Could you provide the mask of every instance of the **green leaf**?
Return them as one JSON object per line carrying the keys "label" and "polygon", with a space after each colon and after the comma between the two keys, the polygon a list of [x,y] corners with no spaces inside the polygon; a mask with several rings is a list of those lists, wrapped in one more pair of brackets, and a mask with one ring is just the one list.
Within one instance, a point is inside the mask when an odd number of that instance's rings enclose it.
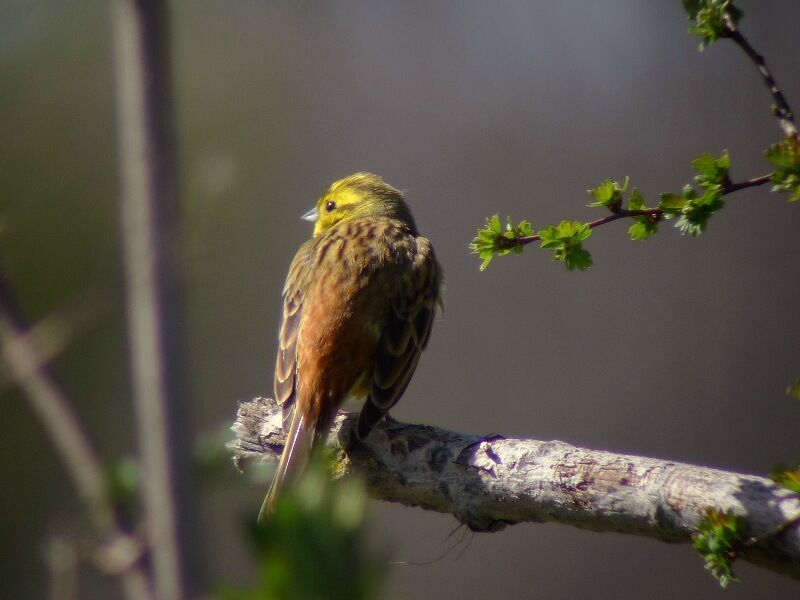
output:
{"label": "green leaf", "polygon": [[711,215],[723,206],[722,193],[722,186],[714,184],[706,187],[702,196],[699,197],[693,187],[687,184],[683,189],[681,196],[669,193],[661,195],[661,200],[658,207],[663,210],[665,218],[680,217],[675,225],[683,234],[698,235],[703,232]]}
{"label": "green leaf", "polygon": [[576,221],[572,221],[562,220],[555,229],[555,234],[557,238],[563,241],[582,241],[588,238],[591,234],[591,229],[588,224]]}
{"label": "green leaf", "polygon": [[[634,217],[634,224],[629,227],[628,231],[632,240],[636,241],[647,239],[657,232],[657,226],[659,218],[657,215],[643,215]],[[634,187],[629,200],[627,210],[631,211],[644,210],[648,208],[644,198],[638,188]]]}
{"label": "green leaf", "polygon": [[666,213],[669,214],[674,214],[678,213],[688,204],[688,200],[682,196],[670,193],[664,193],[660,195],[660,200],[658,207]]}
{"label": "green leaf", "polygon": [[520,221],[516,227],[517,232],[519,236],[525,236],[525,237],[533,235],[533,228],[531,223],[526,220],[522,220],[524,221]]}
{"label": "green leaf", "polygon": [[649,217],[644,216],[635,218],[636,222],[628,229],[632,241],[636,241],[647,239],[657,232],[657,222]]}
{"label": "green leaf", "polygon": [[643,210],[647,208],[644,198],[638,188],[634,187],[631,193],[631,196],[629,200],[627,210]]}
{"label": "green leaf", "polygon": [[702,175],[709,177],[713,176],[716,171],[716,162],[713,156],[709,153],[705,153],[691,162],[693,167],[700,175]]}
{"label": "green leaf", "polygon": [[783,141],[768,148],[765,153],[767,159],[777,167],[772,176],[773,187],[772,192],[786,192],[790,194],[789,202],[800,201],[800,141],[795,137],[787,137]]}
{"label": "green leaf", "polygon": [[729,181],[730,156],[725,149],[718,159],[709,153],[705,153],[692,161],[692,166],[698,174],[694,179],[705,191],[717,191],[721,192]]}
{"label": "green leaf", "polygon": [[719,159],[716,161],[718,169],[725,169],[726,175],[730,168],[730,156],[727,150],[723,150],[723,151]]}
{"label": "green leaf", "polygon": [[582,271],[589,269],[593,263],[590,253],[581,246],[571,248],[565,252],[563,259],[568,270],[572,270],[576,268]]}
{"label": "green leaf", "polygon": [[586,191],[597,200],[596,205],[604,205],[612,199],[615,186],[613,180],[607,179],[597,187]]}
{"label": "green leaf", "polygon": [[717,210],[723,206],[722,191],[719,189],[707,189],[702,197],[696,199],[696,201],[692,202],[693,205],[705,207],[707,209],[712,212]]}
{"label": "green leaf", "polygon": [[722,512],[714,508],[708,508],[703,519],[692,537],[694,547],[705,560],[705,568],[716,577],[723,588],[736,579],[732,569],[732,564],[737,556],[737,549],[743,541],[744,522],[731,511]]}
{"label": "green leaf", "polygon": [[695,23],[688,28],[690,34],[696,35],[702,38],[700,45],[701,50],[712,44],[718,39],[727,35],[728,31],[724,16],[728,14],[734,24],[738,23],[744,13],[734,5],[732,0],[683,0],[683,5],[689,19]]}
{"label": "green leaf", "polygon": [[541,240],[541,248],[553,250],[553,260],[563,261],[569,270],[577,269],[582,270],[588,269],[592,264],[591,256],[582,246],[582,242],[591,235],[591,228],[585,223],[564,220],[556,226],[549,226],[537,232]]}
{"label": "green leaf", "polygon": [[519,243],[519,239],[533,235],[533,228],[529,221],[524,220],[515,225],[512,219],[508,218],[505,227],[502,226],[499,216],[496,214],[488,218],[483,229],[479,230],[469,245],[470,250],[482,260],[480,267],[481,271],[485,270],[495,256],[502,256],[512,253],[521,254],[524,246]]}
{"label": "green leaf", "polygon": [[795,493],[800,495],[800,464],[792,466],[778,465],[770,475],[770,478],[777,484]]}
{"label": "green leaf", "polygon": [[788,386],[786,390],[786,394],[795,398],[800,399],[800,378],[797,378],[792,384]]}
{"label": "green leaf", "polygon": [[597,187],[586,191],[596,200],[591,203],[587,206],[594,207],[604,206],[613,209],[620,206],[622,201],[622,196],[629,184],[629,179],[627,176],[621,186],[618,182],[608,179],[603,182]]}

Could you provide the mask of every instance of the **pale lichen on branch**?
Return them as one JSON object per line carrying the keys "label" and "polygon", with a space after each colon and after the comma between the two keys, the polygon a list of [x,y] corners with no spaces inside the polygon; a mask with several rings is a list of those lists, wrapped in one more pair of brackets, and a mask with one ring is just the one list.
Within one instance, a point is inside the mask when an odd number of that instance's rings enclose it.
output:
{"label": "pale lichen on branch", "polygon": [[[579,448],[565,443],[464,434],[422,425],[405,424],[391,419],[377,427],[363,444],[353,440],[354,414],[338,413],[328,439],[336,454],[336,473],[362,475],[373,498],[450,514],[475,531],[496,531],[508,525],[524,522],[556,522],[594,531],[609,531],[640,535],[664,541],[689,543],[710,509],[729,512],[742,521],[741,531],[760,542],[738,548],[739,558],[800,580],[800,526],[786,523],[800,514],[800,497],[766,478],[662,460]],[[283,445],[281,409],[270,398],[258,398],[241,403],[233,430],[236,438],[229,445],[237,465],[242,469],[248,462],[277,460]]]}

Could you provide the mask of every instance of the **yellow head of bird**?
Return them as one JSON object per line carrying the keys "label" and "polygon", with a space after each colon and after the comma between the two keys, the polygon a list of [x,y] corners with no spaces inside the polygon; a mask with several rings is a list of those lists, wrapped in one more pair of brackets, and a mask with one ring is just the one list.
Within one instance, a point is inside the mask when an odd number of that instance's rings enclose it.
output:
{"label": "yellow head of bird", "polygon": [[340,222],[364,218],[392,218],[403,222],[416,233],[415,223],[400,191],[384,182],[380,176],[365,172],[359,172],[337,181],[320,197],[313,209],[303,215],[303,219],[316,223],[313,234],[315,238],[324,233]]}

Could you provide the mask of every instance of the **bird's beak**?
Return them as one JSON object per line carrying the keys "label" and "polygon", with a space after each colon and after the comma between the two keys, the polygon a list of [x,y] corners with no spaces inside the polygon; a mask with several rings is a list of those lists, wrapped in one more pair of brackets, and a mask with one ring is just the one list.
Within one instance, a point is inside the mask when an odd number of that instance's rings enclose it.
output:
{"label": "bird's beak", "polygon": [[319,218],[319,214],[316,207],[315,207],[310,210],[302,215],[301,219],[311,222],[316,222]]}

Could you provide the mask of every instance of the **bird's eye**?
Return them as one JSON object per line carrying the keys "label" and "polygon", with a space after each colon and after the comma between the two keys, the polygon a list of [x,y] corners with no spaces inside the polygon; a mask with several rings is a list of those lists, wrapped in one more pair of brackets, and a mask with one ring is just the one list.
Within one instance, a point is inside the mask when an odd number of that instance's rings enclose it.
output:
{"label": "bird's eye", "polygon": [[328,212],[332,212],[335,208],[336,206],[335,202],[331,201],[328,201],[326,205],[326,209]]}

